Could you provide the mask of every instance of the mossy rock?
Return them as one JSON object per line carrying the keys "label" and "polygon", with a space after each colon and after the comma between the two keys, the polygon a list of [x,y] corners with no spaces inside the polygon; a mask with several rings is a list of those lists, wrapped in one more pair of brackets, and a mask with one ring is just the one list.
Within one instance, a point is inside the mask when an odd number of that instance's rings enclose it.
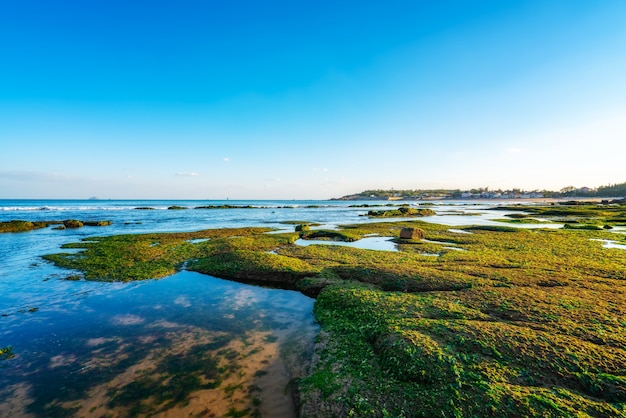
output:
{"label": "mossy rock", "polygon": [[562,229],[566,229],[585,230],[598,231],[603,229],[604,228],[596,225],[585,224],[577,225],[569,224],[565,224]]}
{"label": "mossy rock", "polygon": [[312,240],[312,239],[336,241],[351,242],[357,241],[361,236],[354,236],[349,233],[343,231],[321,230],[309,231],[303,230],[301,236],[302,239]]}
{"label": "mossy rock", "polygon": [[298,232],[304,231],[308,231],[310,230],[310,226],[307,224],[300,224],[295,227],[295,231]]}
{"label": "mossy rock", "polygon": [[453,357],[445,354],[437,342],[427,335],[414,331],[407,331],[404,335],[392,334],[383,335],[377,338],[374,343],[374,348],[378,355],[382,368],[402,381],[410,381],[424,384],[443,383],[453,383],[457,378],[458,374]]}
{"label": "mossy rock", "polygon": [[177,206],[178,205],[175,205],[168,207],[168,210],[183,210],[188,209],[187,207]]}
{"label": "mossy rock", "polygon": [[295,289],[297,281],[307,276],[313,276],[319,271],[306,262],[295,258],[274,254],[244,250],[234,250],[234,251],[219,253],[195,260],[188,265],[187,269],[193,271],[233,280],[269,285],[279,285],[285,288]]}
{"label": "mossy rock", "polygon": [[84,225],[91,226],[108,226],[112,224],[112,222],[110,221],[83,221]]}
{"label": "mossy rock", "polygon": [[382,210],[378,211],[374,210],[368,211],[367,216],[372,217],[379,217],[383,218],[394,217],[418,217],[433,216],[437,214],[431,209],[417,209],[409,207],[403,206],[396,210]]}
{"label": "mossy rock", "polygon": [[70,228],[80,228],[84,226],[84,224],[82,221],[78,220],[71,219],[69,220],[65,220],[63,223],[64,226],[69,229]]}
{"label": "mossy rock", "polygon": [[0,222],[0,232],[18,232],[29,231],[35,228],[35,226],[32,222],[20,220],[15,220],[7,222]]}
{"label": "mossy rock", "polygon": [[406,227],[407,228],[402,228],[400,232],[400,238],[405,239],[413,239],[417,240],[424,239],[425,237],[425,232],[424,230],[420,228],[416,228]]}

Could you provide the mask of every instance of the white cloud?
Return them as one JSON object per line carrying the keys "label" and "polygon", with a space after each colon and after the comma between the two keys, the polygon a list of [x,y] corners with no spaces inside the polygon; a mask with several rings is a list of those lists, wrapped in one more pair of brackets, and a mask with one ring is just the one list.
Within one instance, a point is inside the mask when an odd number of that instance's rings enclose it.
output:
{"label": "white cloud", "polygon": [[199,176],[199,174],[194,172],[179,172],[175,175],[178,176],[187,176],[194,177]]}
{"label": "white cloud", "polygon": [[230,158],[226,157],[225,156],[222,160],[227,163],[230,162]]}

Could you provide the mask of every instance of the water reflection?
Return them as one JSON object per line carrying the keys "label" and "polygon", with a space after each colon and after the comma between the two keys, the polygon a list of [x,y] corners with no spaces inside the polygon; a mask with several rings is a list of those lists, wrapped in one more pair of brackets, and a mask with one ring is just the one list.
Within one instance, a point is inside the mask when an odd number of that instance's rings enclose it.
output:
{"label": "water reflection", "polygon": [[[303,373],[317,328],[312,315],[313,300],[297,292],[260,288],[222,280],[190,272],[182,272],[166,279],[131,285],[103,295],[92,295],[75,304],[68,304],[64,313],[42,307],[27,320],[2,330],[2,343],[10,341],[18,355],[13,359],[3,362],[0,380],[0,416],[83,416],[87,417],[116,416],[224,416],[229,413],[269,416],[295,416],[295,408],[285,389],[291,379]],[[298,359],[285,358],[286,351]]]}
{"label": "water reflection", "polygon": [[609,248],[626,249],[626,244],[622,244],[618,243],[618,241],[603,239],[589,239],[592,241],[599,241],[603,243],[602,247],[606,248]]}
{"label": "water reflection", "polygon": [[394,237],[365,237],[356,241],[350,242],[326,240],[309,240],[299,239],[295,241],[295,245],[306,246],[315,244],[322,245],[330,245],[347,246],[355,248],[364,249],[384,251],[398,251],[396,244],[392,241],[389,241]]}

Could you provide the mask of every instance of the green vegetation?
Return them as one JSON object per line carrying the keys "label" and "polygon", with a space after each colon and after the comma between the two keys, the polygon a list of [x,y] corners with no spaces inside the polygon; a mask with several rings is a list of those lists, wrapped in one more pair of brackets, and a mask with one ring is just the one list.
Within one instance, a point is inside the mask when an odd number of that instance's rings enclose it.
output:
{"label": "green vegetation", "polygon": [[41,222],[34,222],[19,220],[14,220],[12,221],[4,222],[0,222],[0,232],[21,232],[30,231],[36,229],[44,228],[48,226],[48,224]]}
{"label": "green vegetation", "polygon": [[358,232],[354,232],[349,230],[343,230],[339,231],[335,230],[309,230],[305,229],[301,231],[300,236],[302,239],[339,241],[348,242],[353,242],[358,240],[362,237]]}
{"label": "green vegetation", "polygon": [[14,220],[12,221],[0,222],[0,233],[21,232],[33,231],[31,230],[46,228],[52,225],[58,225],[54,229],[77,228],[85,226],[106,226],[111,225],[111,221],[82,221],[76,220],[54,221],[38,221],[34,222],[19,220]]}
{"label": "green vegetation", "polygon": [[[244,250],[254,242],[254,248],[261,247],[268,251],[285,242],[286,238],[280,236],[262,235],[263,238],[254,239],[256,235],[269,231],[266,227],[265,228],[210,230],[190,233],[124,235],[105,237],[93,237],[78,243],[64,245],[62,248],[77,248],[85,250],[78,253],[63,253],[44,256],[44,258],[62,267],[81,270],[86,280],[107,281],[121,281],[142,280],[167,276],[172,274],[182,267],[184,262],[204,256],[227,254],[238,248]],[[211,240],[190,244],[189,240],[211,238]]]}
{"label": "green vegetation", "polygon": [[525,217],[523,218],[517,218],[509,219],[511,218],[498,219],[494,219],[494,221],[499,222],[514,224],[541,224],[545,222],[534,218]]}
{"label": "green vegetation", "polygon": [[[317,344],[317,361],[309,375],[298,383],[303,416],[443,416],[554,417],[583,416],[626,416],[626,254],[623,249],[605,248],[596,239],[615,239],[615,234],[601,229],[519,229],[507,226],[478,226],[462,228],[473,234],[460,234],[449,231],[447,226],[415,221],[347,225],[336,231],[304,231],[270,235],[262,228],[209,230],[190,233],[129,235],[93,238],[64,247],[85,249],[77,254],[56,254],[45,257],[63,267],[81,270],[87,280],[135,280],[166,276],[183,267],[224,278],[300,290],[316,297],[315,314],[322,327]],[[625,216],[623,207],[532,207],[522,208],[534,217],[565,217],[580,224],[609,224]],[[397,237],[399,252],[376,251],[328,245],[294,246],[297,237],[353,240],[372,235]],[[399,240],[401,229],[419,227],[427,240]],[[200,238],[211,238],[194,244],[186,241]]]}
{"label": "green vegetation", "polygon": [[15,357],[15,355],[13,351],[13,347],[9,346],[5,347],[0,347],[0,361],[10,359],[14,357]]}
{"label": "green vegetation", "polygon": [[622,204],[598,203],[594,203],[575,201],[570,202],[564,202],[547,206],[523,205],[505,206],[494,208],[494,210],[512,210],[525,212],[521,214],[508,214],[507,217],[514,218],[508,221],[510,223],[517,221],[524,223],[532,222],[532,219],[536,219],[566,224],[566,228],[575,229],[608,229],[615,226],[626,226],[626,205]]}
{"label": "green vegetation", "polygon": [[595,196],[609,197],[613,197],[622,196],[626,197],[626,182],[622,183],[598,187],[597,192],[596,190]]}
{"label": "green vegetation", "polygon": [[413,190],[409,189],[404,190],[384,189],[377,189],[375,190],[366,190],[357,194],[342,197],[341,200],[384,200],[396,198],[411,199],[416,199],[432,197],[439,197],[446,198],[455,195],[460,195],[461,191],[458,189],[454,190],[442,189],[417,189]]}
{"label": "green vegetation", "polygon": [[372,217],[378,218],[397,217],[415,217],[434,216],[436,213],[431,209],[419,209],[407,207],[401,207],[396,210],[374,210],[368,211],[367,216]]}
{"label": "green vegetation", "polygon": [[405,189],[401,190],[389,189],[366,190],[356,194],[341,197],[337,200],[401,200],[465,198],[469,196],[475,198],[492,198],[511,197],[515,198],[528,197],[562,198],[571,197],[626,197],[626,182],[618,184],[611,184],[593,189],[585,187],[579,188],[572,186],[565,187],[558,191],[542,190],[536,190],[531,192],[516,188],[508,190],[491,190],[487,187],[475,188],[464,191],[457,189]]}

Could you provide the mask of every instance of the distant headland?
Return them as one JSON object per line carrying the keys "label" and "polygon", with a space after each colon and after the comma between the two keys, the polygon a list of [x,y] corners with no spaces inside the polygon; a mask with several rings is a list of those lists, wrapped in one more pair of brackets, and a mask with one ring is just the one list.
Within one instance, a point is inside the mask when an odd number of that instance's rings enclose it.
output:
{"label": "distant headland", "polygon": [[518,199],[565,198],[591,198],[614,197],[626,197],[626,182],[617,184],[602,186],[596,188],[567,186],[558,191],[542,190],[536,190],[528,191],[516,188],[507,190],[491,190],[487,187],[467,190],[455,189],[428,189],[402,190],[388,189],[367,190],[359,193],[331,199],[332,200],[431,200],[462,199]]}

